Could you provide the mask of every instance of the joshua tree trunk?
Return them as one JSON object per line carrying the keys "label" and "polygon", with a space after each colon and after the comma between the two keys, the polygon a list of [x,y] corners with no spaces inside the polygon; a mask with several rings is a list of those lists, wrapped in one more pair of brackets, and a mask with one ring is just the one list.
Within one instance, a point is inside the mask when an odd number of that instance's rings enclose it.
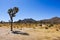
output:
{"label": "joshua tree trunk", "polygon": [[10,16],[11,20],[11,31],[13,31],[13,18],[11,17]]}

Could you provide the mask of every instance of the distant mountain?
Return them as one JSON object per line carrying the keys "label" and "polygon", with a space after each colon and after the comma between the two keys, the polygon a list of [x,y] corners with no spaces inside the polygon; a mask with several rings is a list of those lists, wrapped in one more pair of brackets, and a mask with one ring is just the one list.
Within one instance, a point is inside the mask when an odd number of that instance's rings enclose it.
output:
{"label": "distant mountain", "polygon": [[21,20],[16,21],[18,22],[23,23],[31,23],[35,22],[35,20],[31,18],[27,19]]}
{"label": "distant mountain", "polygon": [[37,21],[31,18],[26,19],[22,20],[19,20],[15,22],[22,23],[54,23],[55,24],[60,23],[60,18],[58,17],[54,17],[50,19],[46,19],[38,21]]}
{"label": "distant mountain", "polygon": [[54,17],[50,19],[40,20],[41,23],[56,23],[54,24],[59,23],[60,23],[60,18],[58,17]]}

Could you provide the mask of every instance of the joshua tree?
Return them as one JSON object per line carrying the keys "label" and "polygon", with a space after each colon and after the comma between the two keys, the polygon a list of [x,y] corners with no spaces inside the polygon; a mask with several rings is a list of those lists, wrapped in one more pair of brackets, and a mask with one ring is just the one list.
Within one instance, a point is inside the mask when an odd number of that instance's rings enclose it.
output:
{"label": "joshua tree", "polygon": [[13,31],[13,26],[12,28],[13,24],[13,17],[15,17],[16,13],[20,10],[16,7],[15,6],[12,10],[12,8],[8,9],[8,13],[10,17],[11,23],[11,31]]}

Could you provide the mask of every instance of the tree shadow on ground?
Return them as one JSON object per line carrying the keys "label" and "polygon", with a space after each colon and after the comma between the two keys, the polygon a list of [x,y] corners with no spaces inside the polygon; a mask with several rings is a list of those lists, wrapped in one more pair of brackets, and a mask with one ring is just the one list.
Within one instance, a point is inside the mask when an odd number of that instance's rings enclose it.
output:
{"label": "tree shadow on ground", "polygon": [[28,36],[29,34],[25,32],[17,31],[12,31],[13,34],[17,34],[26,35]]}

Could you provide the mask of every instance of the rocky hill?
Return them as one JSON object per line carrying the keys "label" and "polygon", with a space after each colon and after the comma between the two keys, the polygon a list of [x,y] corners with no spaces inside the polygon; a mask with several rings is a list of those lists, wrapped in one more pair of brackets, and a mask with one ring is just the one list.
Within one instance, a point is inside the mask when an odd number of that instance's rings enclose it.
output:
{"label": "rocky hill", "polygon": [[41,20],[39,21],[37,21],[31,18],[29,19],[19,20],[15,22],[22,23],[54,23],[55,24],[60,23],[60,18],[58,17],[53,17],[53,18]]}
{"label": "rocky hill", "polygon": [[40,22],[45,23],[56,23],[54,24],[59,23],[60,23],[60,18],[58,17],[54,17],[50,19],[40,20]]}

